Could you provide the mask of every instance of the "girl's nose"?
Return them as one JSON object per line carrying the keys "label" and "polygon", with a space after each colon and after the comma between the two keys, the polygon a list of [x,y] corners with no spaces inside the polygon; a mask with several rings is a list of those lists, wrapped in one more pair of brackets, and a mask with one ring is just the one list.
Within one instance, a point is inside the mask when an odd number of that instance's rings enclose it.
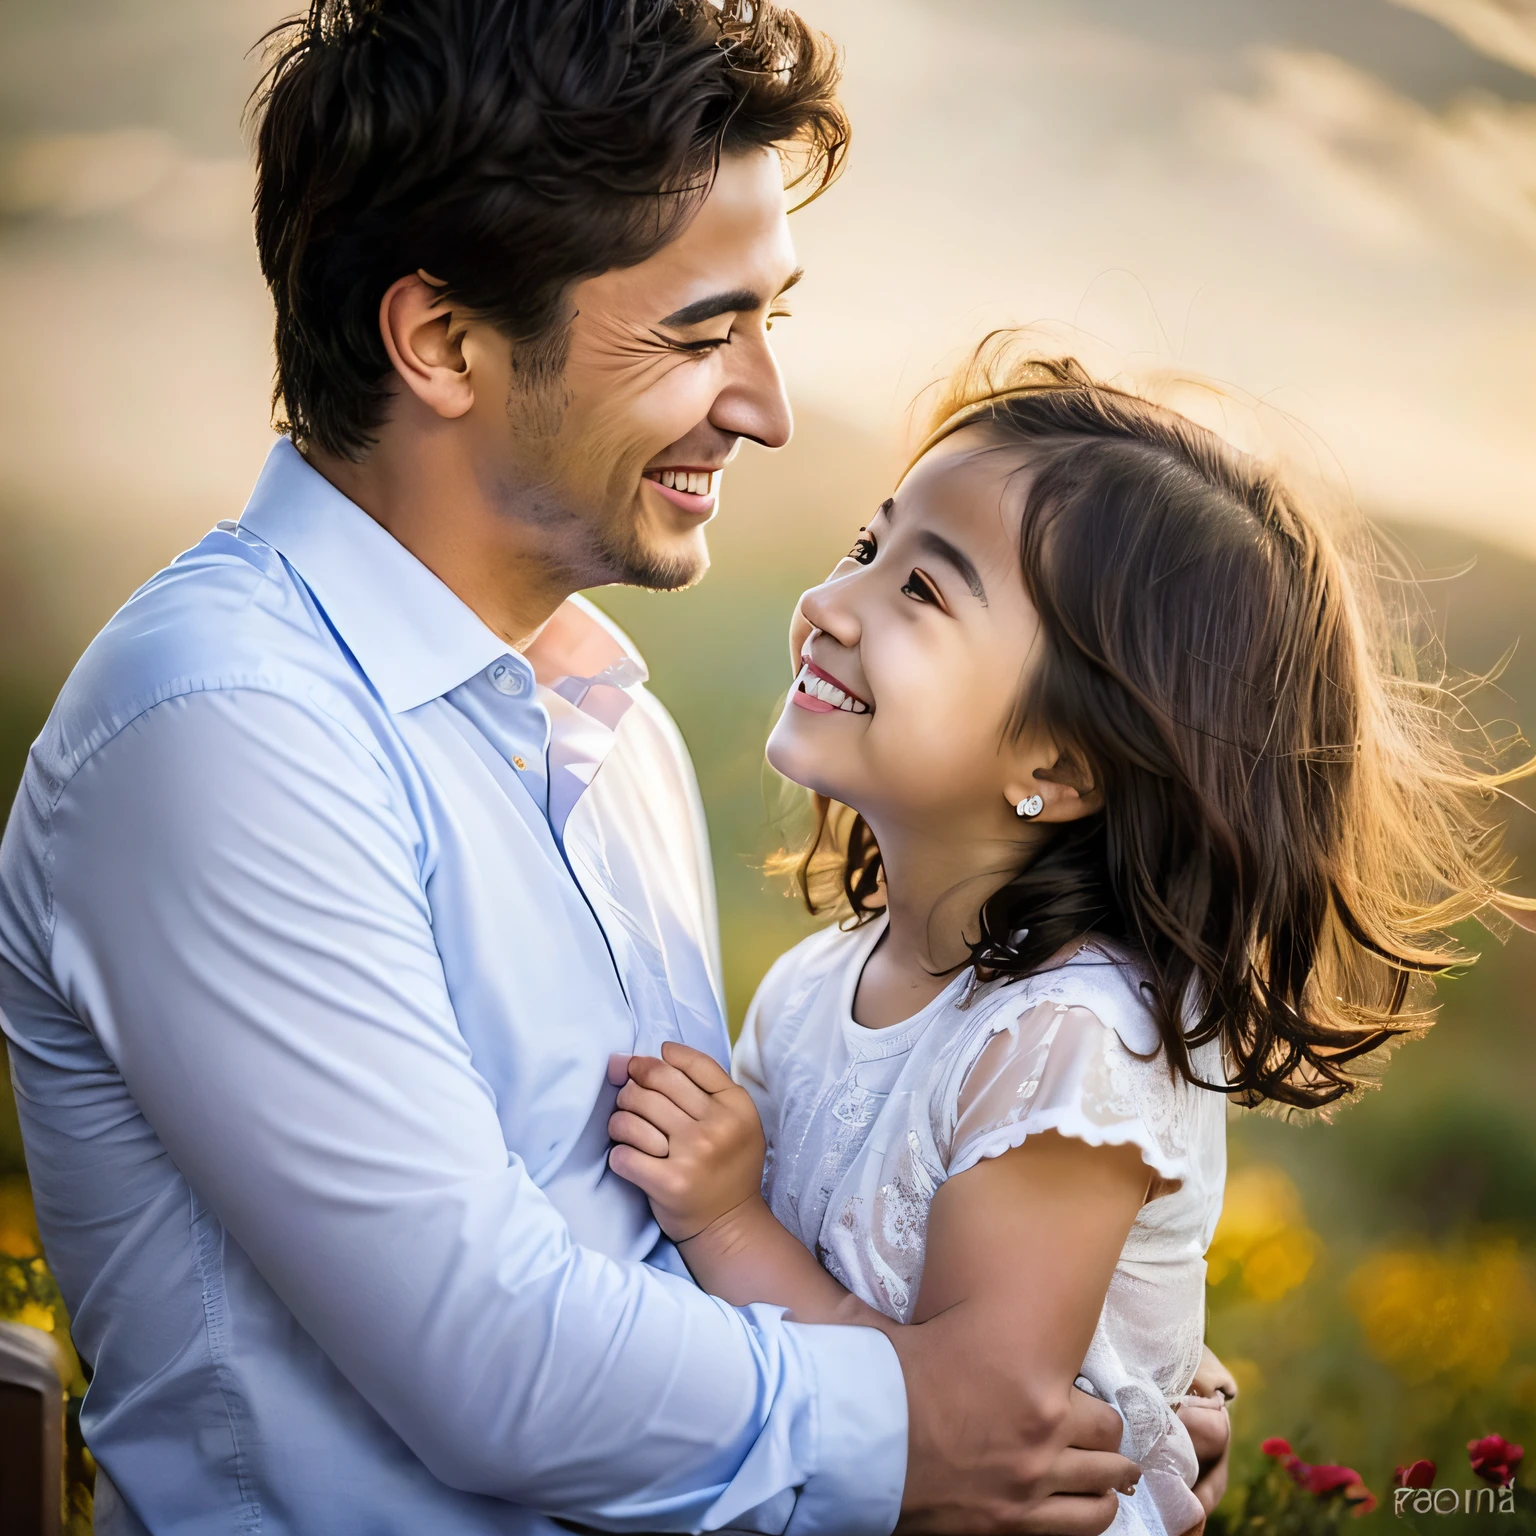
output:
{"label": "girl's nose", "polygon": [[844,590],[845,583],[833,580],[824,583],[803,594],[798,611],[804,620],[807,632],[812,628],[823,632],[843,647],[853,649],[860,639],[860,627]]}

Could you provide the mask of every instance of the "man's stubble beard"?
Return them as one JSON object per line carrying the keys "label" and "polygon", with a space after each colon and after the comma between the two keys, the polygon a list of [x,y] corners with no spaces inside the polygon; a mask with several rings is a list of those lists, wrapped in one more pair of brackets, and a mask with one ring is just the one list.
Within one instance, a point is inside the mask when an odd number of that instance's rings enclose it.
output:
{"label": "man's stubble beard", "polygon": [[[554,455],[546,451],[544,456],[551,473],[534,483],[524,483],[504,496],[504,504],[518,506],[517,516],[553,536],[548,555],[551,566],[562,566],[577,589],[606,585],[627,585],[659,592],[684,590],[700,581],[711,563],[706,549],[670,554],[647,547],[642,534],[643,520],[634,502],[599,519],[581,516],[563,495],[553,463]],[[507,420],[514,437],[526,447],[554,448],[570,402],[563,380],[564,348],[545,346],[535,360],[514,350],[511,387],[506,402]]]}
{"label": "man's stubble beard", "polygon": [[707,549],[671,554],[648,548],[641,537],[639,519],[616,517],[598,529],[597,543],[600,559],[611,573],[605,583],[634,586],[658,592],[683,590],[696,584],[704,576],[710,565]]}

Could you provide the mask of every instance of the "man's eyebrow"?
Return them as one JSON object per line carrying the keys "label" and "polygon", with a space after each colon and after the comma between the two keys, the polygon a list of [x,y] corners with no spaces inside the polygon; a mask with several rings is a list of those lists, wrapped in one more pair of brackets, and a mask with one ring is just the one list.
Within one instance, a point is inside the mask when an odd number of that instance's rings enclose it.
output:
{"label": "man's eyebrow", "polygon": [[965,582],[970,591],[985,607],[988,603],[986,592],[977,569],[968,557],[950,541],[930,530],[922,530],[917,537],[918,544],[951,566]]}
{"label": "man's eyebrow", "polygon": [[[658,322],[667,327],[683,328],[703,323],[724,314],[748,312],[762,307],[763,299],[755,290],[743,288],[708,296],[683,306]],[[780,297],[796,284],[804,274],[804,268],[795,270],[774,297]]]}

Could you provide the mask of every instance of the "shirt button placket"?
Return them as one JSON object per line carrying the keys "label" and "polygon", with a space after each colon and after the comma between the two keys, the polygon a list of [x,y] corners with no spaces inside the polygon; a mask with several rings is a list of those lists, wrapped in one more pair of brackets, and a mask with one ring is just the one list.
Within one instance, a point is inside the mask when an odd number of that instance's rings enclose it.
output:
{"label": "shirt button placket", "polygon": [[489,675],[493,687],[502,694],[514,697],[522,695],[526,688],[526,681],[521,672],[506,662],[497,662],[490,668]]}
{"label": "shirt button placket", "polygon": [[[507,661],[498,661],[489,668],[487,674],[492,685],[499,693],[509,697],[520,697],[527,691],[527,679],[521,671]],[[528,761],[521,755],[513,755],[510,760],[514,768],[520,772],[527,771]]]}

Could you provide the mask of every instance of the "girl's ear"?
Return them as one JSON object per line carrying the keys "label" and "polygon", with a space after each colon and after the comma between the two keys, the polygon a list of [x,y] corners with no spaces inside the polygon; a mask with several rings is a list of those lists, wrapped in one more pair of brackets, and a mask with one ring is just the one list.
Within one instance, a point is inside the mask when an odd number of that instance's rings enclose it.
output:
{"label": "girl's ear", "polygon": [[[1037,766],[1027,780],[1010,781],[1003,792],[1015,809],[1022,801],[1026,807],[1020,816],[1033,822],[1066,823],[1094,813],[1102,807],[1103,797],[1090,768],[1081,756],[1069,749],[1058,753],[1048,766]],[[1030,805],[1036,797],[1040,802],[1039,810],[1033,812]]]}

